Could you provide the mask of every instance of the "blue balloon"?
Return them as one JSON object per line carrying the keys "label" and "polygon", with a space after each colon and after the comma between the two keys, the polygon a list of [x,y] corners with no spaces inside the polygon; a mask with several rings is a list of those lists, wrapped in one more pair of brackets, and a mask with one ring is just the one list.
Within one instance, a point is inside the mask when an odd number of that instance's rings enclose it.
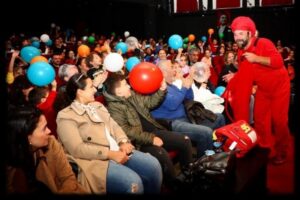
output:
{"label": "blue balloon", "polygon": [[27,47],[23,47],[21,50],[20,54],[22,59],[26,61],[27,63],[31,63],[30,62],[32,59],[33,58],[36,56],[37,56],[41,55],[40,51],[36,47],[30,46],[25,46]]}
{"label": "blue balloon", "polygon": [[33,41],[31,44],[31,46],[36,47],[38,50],[40,47],[40,42],[38,41]]}
{"label": "blue balloon", "polygon": [[201,40],[204,42],[208,41],[207,40],[207,37],[206,36],[202,36]]}
{"label": "blue balloon", "polygon": [[126,65],[126,69],[130,72],[134,67],[136,65],[141,62],[140,61],[137,57],[133,56],[135,57],[131,57],[127,60]]}
{"label": "blue balloon", "polygon": [[183,45],[183,40],[181,36],[176,34],[175,34],[171,36],[168,41],[169,46],[173,49],[176,50],[182,47]]}
{"label": "blue balloon", "polygon": [[51,39],[49,39],[45,44],[47,45],[45,46],[49,46],[48,47],[52,45],[52,43],[53,43]]}
{"label": "blue balloon", "polygon": [[49,84],[54,80],[55,76],[55,72],[53,68],[49,63],[43,62],[35,62],[29,66],[27,73],[27,76],[30,82],[35,85],[38,86],[44,86]]}
{"label": "blue balloon", "polygon": [[123,42],[119,42],[116,46],[115,49],[117,52],[120,48],[122,52],[122,54],[123,54],[127,52],[128,48],[127,44]]}
{"label": "blue balloon", "polygon": [[216,88],[214,93],[219,96],[222,96],[223,92],[224,94],[225,88],[224,86],[219,86]]}

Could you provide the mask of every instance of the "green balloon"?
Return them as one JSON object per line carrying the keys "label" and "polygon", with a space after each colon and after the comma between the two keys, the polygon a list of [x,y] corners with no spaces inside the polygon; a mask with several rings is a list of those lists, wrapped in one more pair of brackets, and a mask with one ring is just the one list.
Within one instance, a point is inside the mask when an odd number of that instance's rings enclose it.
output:
{"label": "green balloon", "polygon": [[189,41],[188,37],[187,37],[185,38],[184,38],[183,42],[186,43],[190,42]]}
{"label": "green balloon", "polygon": [[219,36],[220,39],[224,38],[224,34],[222,33],[220,33]]}
{"label": "green balloon", "polygon": [[183,44],[183,48],[186,49],[187,48],[187,44]]}
{"label": "green balloon", "polygon": [[114,32],[112,32],[111,35],[114,36],[117,34]]}
{"label": "green balloon", "polygon": [[95,42],[95,38],[93,36],[89,36],[88,41],[88,42],[93,44]]}

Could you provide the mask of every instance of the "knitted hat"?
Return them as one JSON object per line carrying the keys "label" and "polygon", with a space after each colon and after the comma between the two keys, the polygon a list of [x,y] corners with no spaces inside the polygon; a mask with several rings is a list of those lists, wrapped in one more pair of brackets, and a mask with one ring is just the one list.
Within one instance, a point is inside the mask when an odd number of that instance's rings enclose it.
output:
{"label": "knitted hat", "polygon": [[233,32],[236,30],[241,30],[250,31],[252,36],[254,36],[256,31],[256,26],[252,19],[248,17],[242,16],[238,16],[240,17],[237,17],[232,21],[231,28]]}

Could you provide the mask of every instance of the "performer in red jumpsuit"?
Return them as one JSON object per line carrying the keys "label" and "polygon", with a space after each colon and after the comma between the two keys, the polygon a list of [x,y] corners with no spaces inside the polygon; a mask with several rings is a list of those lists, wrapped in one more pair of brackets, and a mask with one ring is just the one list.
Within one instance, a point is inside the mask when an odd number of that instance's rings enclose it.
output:
{"label": "performer in red jumpsuit", "polygon": [[254,113],[254,127],[257,133],[259,146],[271,149],[269,156],[272,159],[274,164],[281,164],[286,160],[289,141],[288,114],[290,94],[290,83],[288,73],[284,65],[282,57],[270,40],[265,38],[258,38],[255,36],[256,28],[255,23],[248,17],[241,16],[234,19],[231,25],[234,35],[234,39],[239,46],[238,55],[238,71],[230,81],[226,89],[232,109],[235,120],[244,120],[249,121],[249,109],[250,97],[253,85],[257,85],[257,91],[255,96]]}

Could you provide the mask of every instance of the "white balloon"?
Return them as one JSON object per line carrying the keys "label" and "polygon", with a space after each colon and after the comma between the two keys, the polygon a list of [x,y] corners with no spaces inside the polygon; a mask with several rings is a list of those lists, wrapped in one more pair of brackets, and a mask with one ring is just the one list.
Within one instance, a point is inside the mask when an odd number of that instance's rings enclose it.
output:
{"label": "white balloon", "polygon": [[85,41],[88,39],[88,36],[83,36],[82,40]]}
{"label": "white balloon", "polygon": [[51,28],[55,28],[56,24],[55,23],[51,23]]}
{"label": "white balloon", "polygon": [[138,48],[138,41],[136,37],[132,36],[128,37],[125,41],[125,42],[128,46],[129,48],[133,49]]}
{"label": "white balloon", "polygon": [[49,35],[45,34],[42,34],[40,38],[41,41],[45,43],[50,39]]}
{"label": "white balloon", "polygon": [[121,70],[124,65],[124,61],[122,56],[120,54],[116,53],[111,53],[109,54],[105,57],[103,65],[105,69],[106,69],[111,72],[116,72],[120,70]]}
{"label": "white balloon", "polygon": [[58,26],[55,28],[59,31],[60,30],[60,26]]}
{"label": "white balloon", "polygon": [[130,35],[129,31],[125,31],[124,34],[125,37],[128,37]]}

